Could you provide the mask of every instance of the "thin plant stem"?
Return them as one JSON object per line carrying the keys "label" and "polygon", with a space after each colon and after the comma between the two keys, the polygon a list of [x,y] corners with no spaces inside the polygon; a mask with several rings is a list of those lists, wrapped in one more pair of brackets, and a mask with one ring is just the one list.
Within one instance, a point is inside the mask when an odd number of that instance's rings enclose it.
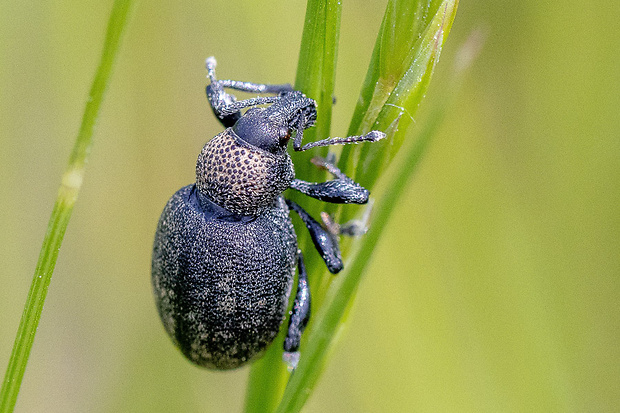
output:
{"label": "thin plant stem", "polygon": [[[344,271],[331,284],[304,338],[301,360],[290,380],[277,413],[300,412],[318,380],[330,352],[331,345],[344,321],[344,317],[351,304],[373,251],[399,198],[402,194],[406,183],[421,159],[436,128],[443,116],[443,108],[440,115],[433,116],[421,131],[418,140],[408,149],[399,154],[400,161],[386,180],[385,191],[377,196],[369,232],[363,237],[354,240],[346,251],[347,261]],[[395,142],[403,143],[406,126],[414,120],[403,117],[418,107],[424,96],[456,12],[458,0],[443,0],[424,31],[409,53],[412,54],[409,67],[402,75],[384,103],[377,103],[380,108],[373,108],[372,102],[367,109],[379,115],[372,123],[372,127],[386,132],[391,145],[371,145],[361,146],[361,159],[352,178],[373,187],[380,174],[388,171],[388,166],[393,157],[389,155]],[[379,40],[385,41],[384,31]]]}
{"label": "thin plant stem", "polygon": [[[317,136],[323,138],[328,137],[331,123],[332,99],[334,85],[341,12],[341,0],[308,0],[295,84],[295,88],[303,92],[317,102],[318,113],[316,126],[308,130],[304,136],[306,142],[315,141]],[[282,361],[282,346],[287,324],[285,320],[282,326],[278,339],[272,343],[261,360],[255,362],[250,371],[244,409],[246,413],[273,412],[279,403],[289,376],[286,366]],[[317,153],[295,153],[296,172],[306,180],[320,180],[324,173],[310,164],[309,159]],[[300,232],[299,245],[302,249],[311,243],[306,231]],[[298,200],[298,194],[290,193],[291,199]],[[311,258],[305,262],[311,267],[313,262]],[[312,204],[308,208],[312,213]]]}
{"label": "thin plant stem", "polygon": [[388,206],[396,205],[419,162],[426,151],[428,145],[443,117],[443,112],[435,115],[425,127],[415,144],[410,147],[397,168],[398,173],[391,179],[392,183],[387,185],[391,190],[386,192],[382,198],[378,201],[375,209],[377,212],[373,218],[373,225],[352,253],[355,258],[351,263],[348,272],[355,275],[343,278],[344,282],[331,289],[325,301],[330,304],[322,307],[314,320],[316,324],[309,337],[299,367],[291,377],[286,391],[276,413],[297,412],[301,410],[318,379],[325,363],[325,355],[343,322],[343,318],[353,299],[352,291],[356,290],[365,269],[373,255],[359,252],[368,250],[370,246],[376,245],[386,226],[394,209]]}
{"label": "thin plant stem", "polygon": [[43,309],[44,302],[66,229],[83,180],[85,164],[91,149],[93,131],[105,92],[110,82],[111,75],[131,9],[132,0],[116,0],[113,6],[107,29],[101,60],[94,79],[86,105],[80,129],[71,154],[68,165],[62,177],[61,183],[41,249],[34,275],[20,323],[0,394],[0,413],[13,412]]}

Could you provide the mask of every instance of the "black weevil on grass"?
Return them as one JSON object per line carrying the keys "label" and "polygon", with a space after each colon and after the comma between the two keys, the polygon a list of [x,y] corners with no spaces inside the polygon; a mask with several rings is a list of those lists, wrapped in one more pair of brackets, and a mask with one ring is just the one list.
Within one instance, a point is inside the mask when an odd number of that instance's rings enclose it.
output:
{"label": "black weevil on grass", "polygon": [[[296,152],[319,146],[377,141],[385,137],[384,132],[372,131],[365,135],[342,138],[330,138],[302,145],[303,130],[313,126],[316,119],[316,102],[288,85],[267,85],[215,79],[215,58],[206,60],[210,83],[205,90],[214,114],[227,129],[206,143],[198,157],[196,168],[196,182],[181,189],[173,195],[163,210],[155,236],[152,263],[152,280],[157,307],[166,331],[185,356],[195,364],[213,369],[232,369],[260,356],[277,335],[285,316],[296,266],[299,270],[297,291],[284,345],[284,358],[292,368],[297,364],[300,340],[310,315],[310,292],[303,260],[289,214],[291,209],[299,215],[310,232],[314,244],[331,272],[337,274],[343,267],[336,234],[327,231],[296,203],[281,196],[288,187],[325,202],[365,204],[368,200],[369,192],[342,173],[331,161],[320,159],[314,162],[332,173],[336,179],[321,183],[311,183],[295,179],[292,161],[286,149],[294,131],[293,146]],[[224,88],[256,93],[268,93],[277,95],[237,101],[234,95],[225,92]]]}

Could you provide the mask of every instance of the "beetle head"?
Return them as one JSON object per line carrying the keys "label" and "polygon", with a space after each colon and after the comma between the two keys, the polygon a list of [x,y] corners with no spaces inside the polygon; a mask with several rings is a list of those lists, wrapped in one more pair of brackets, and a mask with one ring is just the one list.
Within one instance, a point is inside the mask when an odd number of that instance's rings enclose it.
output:
{"label": "beetle head", "polygon": [[316,102],[312,99],[308,98],[298,91],[280,93],[278,100],[270,106],[265,108],[251,108],[237,121],[233,128],[234,132],[244,141],[261,149],[274,153],[284,151],[293,131],[298,132],[313,126],[316,120]]}

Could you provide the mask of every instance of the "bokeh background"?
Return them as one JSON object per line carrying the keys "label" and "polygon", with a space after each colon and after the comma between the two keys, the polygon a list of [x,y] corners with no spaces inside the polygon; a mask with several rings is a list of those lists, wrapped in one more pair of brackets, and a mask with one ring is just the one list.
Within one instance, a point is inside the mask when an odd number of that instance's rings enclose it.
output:
{"label": "bokeh background", "polygon": [[[454,96],[451,108],[376,251],[345,331],[317,388],[306,407],[307,412],[511,412],[608,412],[620,410],[620,113],[620,7],[616,1],[495,1],[463,0],[426,102],[430,108],[446,95],[457,50],[474,29],[485,35],[485,46]],[[222,129],[211,116],[204,93],[204,57],[216,55],[220,77],[267,82],[293,81],[306,1],[218,1],[142,2],[136,7],[98,125],[86,178],[60,254],[17,407],[19,412],[235,412],[242,407],[247,369],[226,373],[203,371],[186,362],[165,336],[152,302],[150,280],[151,243],[157,219],[170,194],[193,180],[195,158],[205,141]],[[0,3],[0,372],[4,372],[58,185],[79,125],[87,94],[99,59],[111,2],[27,2],[11,0]],[[359,92],[386,1],[344,1],[332,133],[344,135]]]}

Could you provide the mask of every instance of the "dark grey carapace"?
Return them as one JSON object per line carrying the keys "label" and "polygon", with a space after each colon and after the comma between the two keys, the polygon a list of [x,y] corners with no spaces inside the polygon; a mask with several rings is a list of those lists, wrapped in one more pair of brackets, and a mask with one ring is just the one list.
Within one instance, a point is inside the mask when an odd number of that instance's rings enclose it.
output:
{"label": "dark grey carapace", "polygon": [[[310,183],[295,179],[293,165],[287,150],[288,141],[294,136],[294,149],[299,152],[313,147],[380,140],[385,134],[375,131],[362,136],[326,139],[301,146],[303,131],[313,125],[316,118],[316,103],[288,85],[267,85],[215,79],[215,58],[208,58],[207,65],[210,82],[206,90],[213,111],[226,129],[205,144],[197,160],[195,183],[182,188],[173,195],[163,210],[155,236],[152,264],[152,280],[157,306],[166,331],[185,356],[195,364],[213,369],[232,369],[260,356],[277,335],[285,316],[296,268],[298,272],[297,292],[284,345],[284,357],[293,367],[296,363],[301,335],[310,317],[310,295],[303,259],[289,215],[291,209],[300,216],[310,233],[316,247],[331,272],[336,273],[343,268],[337,240],[338,231],[325,229],[298,205],[281,195],[289,187],[320,200],[337,203],[367,203],[369,192],[342,174],[329,160],[317,159],[315,163],[331,172],[336,179],[322,183]],[[276,95],[237,101],[234,95],[225,92],[225,88],[255,93]]]}

